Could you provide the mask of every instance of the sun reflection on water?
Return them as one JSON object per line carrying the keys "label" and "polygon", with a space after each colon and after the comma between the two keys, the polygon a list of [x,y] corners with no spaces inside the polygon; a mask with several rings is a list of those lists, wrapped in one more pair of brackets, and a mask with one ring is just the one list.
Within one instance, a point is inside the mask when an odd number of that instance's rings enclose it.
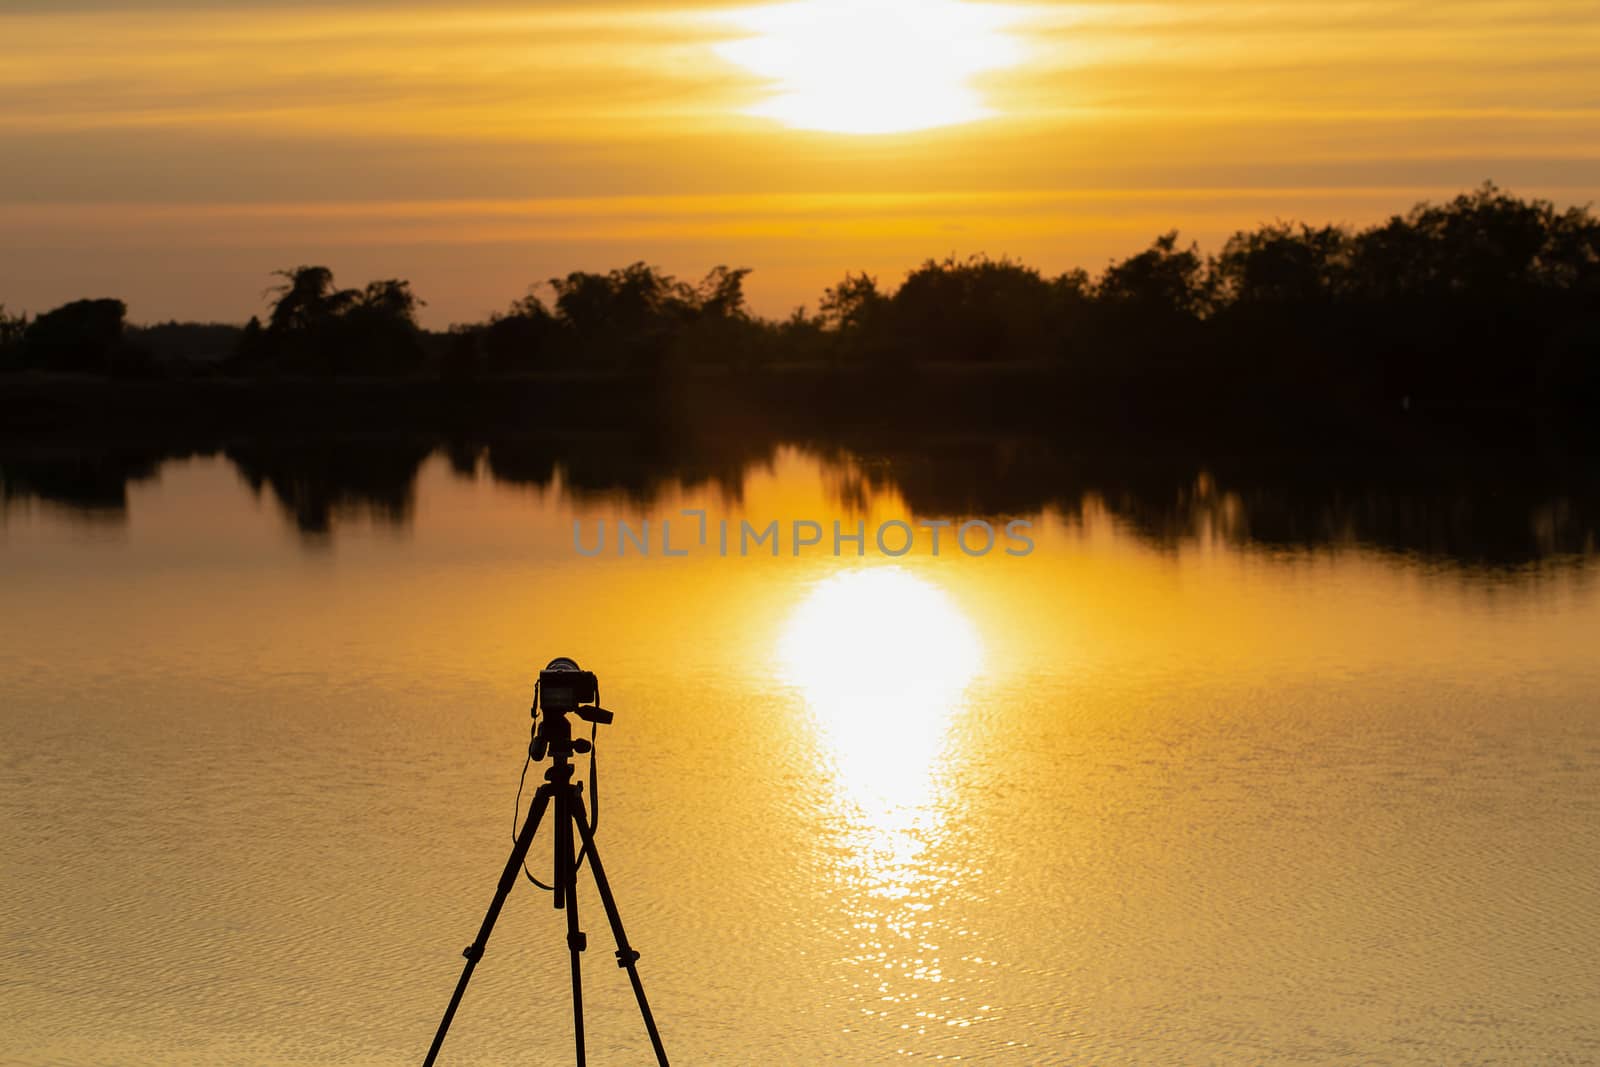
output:
{"label": "sun reflection on water", "polygon": [[791,615],[778,648],[785,680],[800,689],[837,767],[842,792],[879,829],[903,828],[927,805],[936,766],[956,704],[981,663],[981,645],[975,629],[941,589],[900,567],[851,570],[820,582]]}
{"label": "sun reflection on water", "polygon": [[939,586],[899,566],[847,571],[818,583],[790,616],[777,652],[785,679],[801,691],[835,778],[832,861],[837,896],[851,933],[851,949],[839,960],[864,1023],[893,1026],[909,1043],[968,1026],[987,1015],[946,984],[951,961],[965,972],[983,964],[961,949],[968,932],[949,921],[949,903],[967,881],[983,877],[981,868],[940,853],[951,811],[945,796],[956,712],[982,661],[982,645],[974,627]]}

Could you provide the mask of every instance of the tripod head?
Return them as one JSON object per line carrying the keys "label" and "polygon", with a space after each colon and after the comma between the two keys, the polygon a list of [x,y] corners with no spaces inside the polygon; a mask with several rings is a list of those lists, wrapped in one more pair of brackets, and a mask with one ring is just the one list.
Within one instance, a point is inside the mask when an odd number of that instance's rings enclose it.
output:
{"label": "tripod head", "polygon": [[581,738],[573,738],[568,714],[574,714],[595,726],[613,723],[614,714],[598,705],[598,678],[591,672],[581,670],[575,661],[567,657],[554,658],[540,673],[530,714],[535,720],[529,753],[534,762],[542,762],[548,753],[560,765],[574,754],[592,751],[592,742]]}

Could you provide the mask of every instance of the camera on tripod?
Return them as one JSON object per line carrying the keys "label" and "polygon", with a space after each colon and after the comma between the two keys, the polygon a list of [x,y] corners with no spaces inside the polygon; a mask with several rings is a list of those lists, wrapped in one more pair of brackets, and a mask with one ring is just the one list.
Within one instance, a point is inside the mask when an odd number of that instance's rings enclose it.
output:
{"label": "camera on tripod", "polygon": [[573,712],[586,721],[599,724],[610,724],[614,718],[612,713],[598,706],[598,681],[595,673],[582,670],[573,659],[566,657],[555,658],[540,672],[538,681],[539,703],[547,714],[564,715]]}
{"label": "camera on tripod", "polygon": [[[585,805],[583,785],[576,780],[571,756],[595,751],[592,739],[573,738],[569,712],[595,725],[612,723],[614,714],[598,705],[598,679],[569,658],[557,657],[540,672],[534,697],[532,735],[518,790],[518,808],[529,764],[551,760],[520,828],[514,831],[515,843],[476,939],[461,954],[467,960],[425,1059],[423,1067],[433,1067],[474,970],[484,953],[491,933],[507,897],[522,875],[552,894],[555,909],[566,911],[571,974],[575,1049],[577,1067],[586,1065],[582,1002],[580,955],[587,949],[587,937],[578,923],[577,874],[587,863],[615,939],[617,965],[626,970],[659,1067],[668,1067],[668,1060],[636,968],[639,954],[629,943],[595,844],[598,817],[597,772],[591,757],[588,794],[594,806],[592,817]],[[526,857],[545,812],[552,811],[554,835],[553,879],[549,886],[542,884],[525,868]]]}

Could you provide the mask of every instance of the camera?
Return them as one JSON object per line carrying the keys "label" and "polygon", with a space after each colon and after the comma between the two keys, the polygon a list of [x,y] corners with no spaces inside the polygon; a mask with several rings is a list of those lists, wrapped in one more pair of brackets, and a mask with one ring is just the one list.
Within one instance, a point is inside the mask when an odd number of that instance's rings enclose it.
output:
{"label": "camera", "polygon": [[540,703],[547,714],[563,715],[574,711],[587,720],[595,713],[607,714],[605,721],[609,721],[609,713],[601,713],[601,709],[582,706],[596,704],[598,697],[598,681],[595,673],[582,670],[574,660],[566,657],[559,657],[552,660],[538,675]]}

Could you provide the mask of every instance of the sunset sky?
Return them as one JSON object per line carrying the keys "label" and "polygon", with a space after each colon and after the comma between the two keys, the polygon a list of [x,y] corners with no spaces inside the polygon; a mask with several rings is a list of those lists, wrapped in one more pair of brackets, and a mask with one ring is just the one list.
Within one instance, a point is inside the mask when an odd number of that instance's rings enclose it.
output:
{"label": "sunset sky", "polygon": [[426,301],[428,326],[483,317],[552,274],[645,261],[696,278],[715,263],[755,268],[748,286],[759,312],[781,315],[851,269],[869,269],[891,284],[920,259],[954,253],[1011,254],[1048,270],[1101,266],[1173,226],[1212,249],[1234,229],[1281,217],[1364,223],[1492,178],[1515,192],[1571,203],[1600,199],[1600,12],[1585,2],[1283,3],[1238,0],[990,5],[938,0],[832,0],[784,5],[379,3],[192,0],[7,0],[0,15],[0,234],[0,304],[36,312],[78,296],[123,296],[135,322],[177,317],[240,321],[262,309],[271,269],[313,262],[331,265],[343,283],[406,276]]}

